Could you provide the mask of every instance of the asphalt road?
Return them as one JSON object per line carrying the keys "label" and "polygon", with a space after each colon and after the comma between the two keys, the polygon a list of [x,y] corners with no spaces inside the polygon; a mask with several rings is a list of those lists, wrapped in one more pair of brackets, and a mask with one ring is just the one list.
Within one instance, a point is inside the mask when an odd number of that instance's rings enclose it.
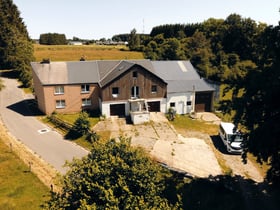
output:
{"label": "asphalt road", "polygon": [[4,123],[11,134],[40,156],[44,160],[56,168],[60,172],[63,174],[68,170],[63,166],[66,160],[71,161],[74,157],[79,158],[85,156],[88,152],[83,148],[69,141],[64,139],[63,136],[58,133],[36,119],[36,117],[32,115],[28,108],[27,103],[29,96],[25,95],[22,90],[18,88],[18,84],[15,79],[1,78],[4,82],[5,87],[0,93],[0,112],[1,118]]}

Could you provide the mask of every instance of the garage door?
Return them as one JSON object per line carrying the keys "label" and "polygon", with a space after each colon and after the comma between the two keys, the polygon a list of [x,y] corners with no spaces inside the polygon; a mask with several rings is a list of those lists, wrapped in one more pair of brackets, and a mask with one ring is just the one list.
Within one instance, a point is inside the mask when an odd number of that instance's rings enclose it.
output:
{"label": "garage door", "polygon": [[210,92],[206,92],[208,93],[196,93],[195,100],[195,112],[210,112],[211,110],[212,97],[212,93]]}
{"label": "garage door", "polygon": [[153,102],[148,102],[149,110],[151,112],[160,112],[160,101],[157,101]]}
{"label": "garage door", "polygon": [[111,104],[110,107],[110,114],[111,116],[115,116],[124,117],[125,115],[125,104]]}

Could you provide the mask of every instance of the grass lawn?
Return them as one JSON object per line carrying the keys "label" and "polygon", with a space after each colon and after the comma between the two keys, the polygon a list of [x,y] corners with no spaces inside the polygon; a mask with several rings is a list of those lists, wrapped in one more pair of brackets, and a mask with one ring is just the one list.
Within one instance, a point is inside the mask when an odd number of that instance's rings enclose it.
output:
{"label": "grass lawn", "polygon": [[[62,120],[68,123],[73,124],[74,124],[74,123],[79,116],[79,113],[74,113],[76,114],[56,114],[56,118],[57,117]],[[99,119],[99,117],[89,117],[89,119],[91,126],[93,126],[98,123]]]}
{"label": "grass lawn", "polygon": [[0,185],[1,183],[0,191],[0,209],[27,210],[34,210],[41,209],[40,207],[49,197],[49,190],[33,173],[29,172],[28,168],[15,154],[10,151],[10,148],[5,145],[2,141],[0,136]]}
{"label": "grass lawn", "polygon": [[34,54],[36,61],[42,61],[42,59],[48,59],[48,58],[52,61],[78,61],[83,56],[86,60],[114,60],[135,59],[144,59],[143,53],[139,52],[129,51],[126,46],[115,46],[93,45],[85,45],[81,46],[65,45],[44,45],[34,44]]}
{"label": "grass lawn", "polygon": [[175,128],[175,129],[179,131],[179,132],[183,130],[195,131],[205,133],[211,135],[217,135],[218,131],[218,125],[210,124],[207,123],[199,120],[195,120],[189,117],[189,115],[176,115],[174,121],[170,121],[170,122]]}

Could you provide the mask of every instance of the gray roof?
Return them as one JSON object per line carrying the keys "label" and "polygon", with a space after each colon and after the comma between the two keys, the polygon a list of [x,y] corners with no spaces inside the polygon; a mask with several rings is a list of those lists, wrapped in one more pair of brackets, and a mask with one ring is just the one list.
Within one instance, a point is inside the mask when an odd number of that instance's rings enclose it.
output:
{"label": "gray roof", "polygon": [[201,79],[197,72],[189,61],[161,61],[139,60],[105,60],[103,61],[82,61],[60,62],[41,63],[35,62],[31,63],[33,70],[37,75],[43,85],[73,84],[94,83],[98,83],[102,87],[109,83],[135,65],[141,66],[167,83],[167,92],[171,93],[174,92],[180,92],[193,91],[193,87],[197,91],[213,91],[214,89],[207,84],[203,79]]}
{"label": "gray roof", "polygon": [[177,81],[173,80],[168,81],[167,92],[170,93],[176,93],[190,91],[200,92],[209,91],[214,91],[214,89],[203,79],[200,79],[196,80],[181,80]]}
{"label": "gray roof", "polygon": [[191,61],[151,61],[155,71],[157,75],[158,75],[162,78],[167,81],[172,80],[195,80],[200,79],[199,75],[190,62]]}
{"label": "gray roof", "polygon": [[98,69],[96,61],[86,62],[88,61],[82,61],[84,62],[78,61],[80,62],[58,62],[44,63],[32,62],[31,65],[34,71],[37,75],[43,85],[69,84],[94,83],[99,82],[99,72],[96,70]]}
{"label": "gray roof", "polygon": [[214,91],[214,90],[205,80],[201,78],[193,66],[190,62],[191,61],[152,61],[156,74],[165,80],[168,84],[167,88],[167,92],[170,93],[182,92],[191,91],[195,90],[196,92],[209,91]]}

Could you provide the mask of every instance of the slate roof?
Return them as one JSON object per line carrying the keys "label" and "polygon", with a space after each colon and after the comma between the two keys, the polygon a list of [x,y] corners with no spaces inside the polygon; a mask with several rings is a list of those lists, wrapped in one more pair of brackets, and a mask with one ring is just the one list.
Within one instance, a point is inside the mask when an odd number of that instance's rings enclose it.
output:
{"label": "slate roof", "polygon": [[37,75],[43,85],[48,85],[69,84],[93,83],[99,83],[99,72],[96,70],[98,69],[96,61],[82,61],[84,62],[78,61],[80,62],[58,62],[44,63],[32,62],[31,65],[34,71]]}
{"label": "slate roof", "polygon": [[189,61],[161,61],[139,60],[104,60],[102,61],[82,61],[60,62],[40,63],[36,62],[32,62],[31,65],[34,71],[37,75],[43,85],[81,84],[88,83],[88,84],[97,83],[102,87],[109,83],[131,68],[135,65],[141,66],[151,73],[155,75],[167,83],[167,92],[171,93],[174,92],[180,92],[193,91],[194,88],[197,91],[213,91],[214,89],[207,84],[198,74],[192,65]]}
{"label": "slate roof", "polygon": [[155,72],[158,76],[162,78],[168,83],[167,90],[168,93],[184,92],[189,91],[194,91],[198,92],[207,91],[214,91],[214,89],[202,78],[199,75],[193,66],[190,62],[191,61],[151,61],[154,67]]}

